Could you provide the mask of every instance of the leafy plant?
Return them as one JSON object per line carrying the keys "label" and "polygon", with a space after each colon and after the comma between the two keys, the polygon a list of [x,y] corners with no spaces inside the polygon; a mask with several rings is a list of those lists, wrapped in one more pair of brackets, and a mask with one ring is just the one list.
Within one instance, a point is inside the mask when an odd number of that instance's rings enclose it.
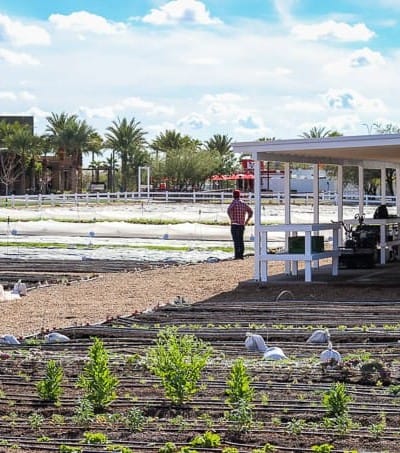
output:
{"label": "leafy plant", "polygon": [[158,449],[159,453],[175,453],[179,450],[178,449],[175,443],[171,442],[166,442],[159,450]]}
{"label": "leafy plant", "polygon": [[85,432],[84,435],[84,439],[87,444],[106,444],[108,441],[108,437],[104,433],[96,432]]}
{"label": "leafy plant", "polygon": [[62,366],[58,364],[55,360],[50,360],[47,365],[46,370],[45,378],[37,383],[37,390],[39,395],[42,400],[54,402],[58,401],[62,393],[61,383],[63,378],[63,370]]}
{"label": "leafy plant", "polygon": [[394,396],[396,396],[400,394],[400,385],[391,384],[388,388],[389,393]]}
{"label": "leafy plant", "polygon": [[358,424],[354,423],[347,413],[336,417],[326,417],[323,419],[323,423],[326,428],[334,429],[342,435],[348,433],[352,428],[357,428]]}
{"label": "leafy plant", "polygon": [[142,431],[143,428],[146,421],[146,418],[143,413],[139,408],[132,408],[127,414],[125,418],[125,425],[130,431],[135,432]]}
{"label": "leafy plant", "polygon": [[386,422],[386,414],[383,412],[381,412],[380,417],[380,422],[375,424],[373,424],[369,427],[369,431],[373,436],[373,437],[377,439],[378,438],[382,435],[386,428],[387,427]]}
{"label": "leafy plant", "polygon": [[93,344],[89,350],[89,360],[86,364],[83,371],[78,380],[77,386],[83,388],[86,392],[85,398],[86,398],[92,403],[94,411],[100,411],[106,408],[116,397],[116,389],[118,385],[118,379],[114,376],[109,368],[108,359],[108,354],[101,339],[95,338]]}
{"label": "leafy plant", "polygon": [[352,399],[347,393],[345,384],[338,382],[333,385],[330,390],[323,395],[322,402],[327,411],[327,416],[333,418],[345,415],[347,415],[348,411],[348,406]]}
{"label": "leafy plant", "polygon": [[229,378],[227,382],[227,388],[226,393],[228,397],[226,401],[229,406],[233,408],[241,401],[251,404],[254,395],[254,391],[251,385],[251,379],[247,371],[247,369],[243,361],[243,359],[239,358],[234,362]]}
{"label": "leafy plant", "polygon": [[106,447],[106,451],[113,451],[119,453],[133,453],[133,450],[128,447],[123,446],[121,445],[111,444]]}
{"label": "leafy plant", "polygon": [[306,421],[303,419],[292,419],[288,424],[288,430],[290,433],[298,435],[299,434],[303,431],[306,426]]}
{"label": "leafy plant", "polygon": [[28,419],[29,421],[30,426],[34,429],[40,429],[44,422],[44,417],[40,414],[35,412],[30,415]]}
{"label": "leafy plant", "polygon": [[252,423],[252,403],[254,394],[254,390],[251,386],[251,379],[247,371],[247,369],[242,359],[238,358],[234,363],[232,367],[231,372],[227,381],[227,388],[226,393],[228,396],[226,401],[231,410],[226,417],[229,421],[233,422],[234,431],[238,434],[245,432],[249,429]]}
{"label": "leafy plant", "polygon": [[250,406],[247,402],[243,400],[239,400],[235,407],[224,416],[229,421],[233,423],[232,429],[235,433],[239,435],[248,431],[250,428],[253,422],[252,410]]}
{"label": "leafy plant", "polygon": [[253,449],[252,452],[253,453],[272,453],[276,451],[276,447],[273,445],[269,443],[267,443],[261,448],[257,449]]}
{"label": "leafy plant", "polygon": [[93,407],[92,403],[88,400],[84,398],[83,398],[79,403],[77,408],[73,417],[73,420],[77,423],[87,426],[88,425],[94,420],[95,416]]}
{"label": "leafy plant", "polygon": [[44,435],[37,438],[37,442],[42,443],[50,442],[51,440],[51,438],[47,436],[44,436]]}
{"label": "leafy plant", "polygon": [[198,392],[199,388],[198,384],[203,370],[212,351],[212,349],[208,344],[192,335],[179,335],[176,327],[167,327],[159,332],[155,346],[149,349],[146,358],[146,362],[149,369],[154,375],[160,377],[166,396],[175,404],[180,405],[189,400]]}
{"label": "leafy plant", "polygon": [[312,451],[318,453],[329,453],[333,450],[334,446],[330,444],[328,444],[324,443],[326,444],[317,445],[313,445],[311,448]]}
{"label": "leafy plant", "polygon": [[77,446],[70,446],[62,444],[61,446],[60,444],[59,451],[61,453],[80,453],[82,452],[82,448]]}
{"label": "leafy plant", "polygon": [[203,448],[214,448],[220,446],[221,442],[221,439],[219,435],[215,433],[208,431],[203,434],[197,435],[190,443],[191,447],[192,446]]}

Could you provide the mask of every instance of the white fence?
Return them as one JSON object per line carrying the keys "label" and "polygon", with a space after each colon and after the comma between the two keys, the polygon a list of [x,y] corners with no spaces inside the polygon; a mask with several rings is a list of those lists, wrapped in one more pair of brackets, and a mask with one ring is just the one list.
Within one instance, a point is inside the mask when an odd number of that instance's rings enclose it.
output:
{"label": "white fence", "polygon": [[[161,191],[153,192],[147,191],[145,192],[124,192],[108,193],[56,194],[20,195],[0,196],[0,207],[21,207],[49,205],[47,206],[102,204],[119,202],[121,203],[151,201],[163,203],[173,202],[196,203],[228,203],[232,198],[232,192],[177,192]],[[313,193],[291,193],[291,199],[293,203],[306,204],[313,204]],[[280,204],[284,202],[284,194],[280,192],[262,193],[262,200],[266,203],[271,203]],[[337,203],[337,194],[333,192],[320,192],[320,202],[335,204]],[[381,204],[381,196],[364,195],[364,205],[377,205]],[[344,204],[358,204],[358,194],[347,194],[343,196]],[[395,204],[395,196],[386,196],[386,205],[391,206]],[[250,200],[253,198],[253,193],[244,193],[243,198]]]}

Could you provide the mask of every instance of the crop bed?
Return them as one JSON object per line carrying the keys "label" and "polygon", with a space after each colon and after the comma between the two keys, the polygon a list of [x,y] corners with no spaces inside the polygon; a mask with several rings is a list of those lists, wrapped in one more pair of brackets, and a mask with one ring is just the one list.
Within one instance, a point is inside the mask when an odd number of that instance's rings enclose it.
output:
{"label": "crop bed", "polygon": [[[220,451],[228,447],[235,447],[241,452],[251,452],[268,444],[273,452],[307,452],[317,445],[330,444],[335,452],[354,450],[366,452],[398,452],[400,443],[400,302],[287,300],[242,303],[210,300],[192,305],[178,301],[151,311],[122,318],[110,319],[100,325],[73,327],[60,332],[72,338],[68,343],[44,344],[42,334],[26,339],[20,346],[0,345],[0,451],[61,451],[66,446],[78,448],[85,452],[122,451],[124,447],[136,452],[156,452],[168,442],[174,442],[178,448],[186,446],[197,435],[212,431],[220,435],[222,442],[219,448],[196,449],[200,451]],[[213,354],[202,375],[200,392],[190,401],[180,406],[173,405],[165,396],[160,380],[147,371],[144,358],[160,330],[169,325],[177,325],[180,333],[195,335],[213,346]],[[90,419],[76,416],[82,392],[75,384],[86,360],[94,337],[101,338],[109,354],[110,367],[119,380],[116,400],[103,412]],[[232,365],[241,356],[251,377],[254,390],[253,423],[248,430],[238,434],[225,416],[229,408],[226,401],[227,382]],[[321,398],[338,382],[344,383],[351,399],[348,416],[352,424],[328,426],[324,421],[327,413]],[[44,402],[39,397],[35,385],[43,378],[46,366],[51,358],[62,365],[64,373],[60,403],[56,405]],[[307,339],[316,328],[329,328],[333,345],[342,355],[343,363],[336,367],[323,367],[318,357],[327,346],[306,343]],[[264,361],[261,354],[247,351],[244,345],[246,331],[259,334],[271,345],[281,347],[289,359],[281,361]],[[123,423],[124,415],[133,409],[140,409],[145,421],[135,430]],[[84,443],[88,432],[106,434],[108,444]]]}

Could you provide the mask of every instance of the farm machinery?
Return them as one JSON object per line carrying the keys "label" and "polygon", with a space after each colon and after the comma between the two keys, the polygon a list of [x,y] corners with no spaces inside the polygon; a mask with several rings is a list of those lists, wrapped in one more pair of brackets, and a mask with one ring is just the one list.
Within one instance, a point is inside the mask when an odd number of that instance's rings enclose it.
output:
{"label": "farm machinery", "polygon": [[379,230],[379,226],[365,224],[365,216],[357,213],[354,218],[359,221],[357,225],[347,225],[342,222],[346,237],[344,247],[340,248],[339,264],[341,267],[352,268],[373,268],[378,260],[378,246],[380,233]]}

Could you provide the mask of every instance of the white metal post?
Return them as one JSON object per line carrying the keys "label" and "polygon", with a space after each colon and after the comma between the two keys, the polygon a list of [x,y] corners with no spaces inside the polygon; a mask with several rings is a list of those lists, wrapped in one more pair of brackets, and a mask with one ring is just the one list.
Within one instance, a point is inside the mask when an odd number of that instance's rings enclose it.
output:
{"label": "white metal post", "polygon": [[261,267],[260,255],[262,252],[260,249],[260,245],[261,243],[259,235],[260,235],[261,217],[261,184],[260,161],[256,160],[254,162],[254,202],[255,200],[254,209],[254,249],[255,253],[254,270],[254,277],[256,281],[260,281],[260,271],[261,273],[260,265]]}
{"label": "white metal post", "polygon": [[364,212],[364,170],[362,166],[358,166],[358,181],[359,201],[359,215],[362,215]]}
{"label": "white metal post", "polygon": [[382,205],[386,204],[386,169],[387,168],[383,167],[381,169],[381,203]]}
{"label": "white metal post", "polygon": [[[290,163],[285,161],[284,166],[284,189],[285,211],[285,224],[290,224],[291,222],[290,201],[291,203],[290,196],[290,181],[291,177],[290,172]],[[291,263],[285,260],[285,273],[290,275],[291,271]],[[285,231],[285,240],[286,248],[288,248],[288,244],[289,240],[288,240],[290,233]]]}
{"label": "white metal post", "polygon": [[[337,218],[338,222],[342,222],[343,220],[343,167],[344,166],[340,165],[337,168]],[[342,247],[343,241],[343,234],[340,234],[338,240],[338,245]]]}

